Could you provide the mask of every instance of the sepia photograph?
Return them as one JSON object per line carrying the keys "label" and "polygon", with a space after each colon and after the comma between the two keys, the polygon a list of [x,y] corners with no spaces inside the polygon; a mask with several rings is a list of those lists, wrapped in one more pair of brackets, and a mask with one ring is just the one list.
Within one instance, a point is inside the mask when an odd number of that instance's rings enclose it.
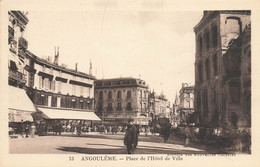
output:
{"label": "sepia photograph", "polygon": [[113,161],[134,161],[161,162],[168,161],[168,165],[184,159],[188,156],[199,157],[253,156],[252,108],[251,29],[256,25],[251,23],[253,11],[249,8],[226,9],[212,8],[181,10],[165,8],[165,1],[154,0],[150,1],[140,1],[138,7],[130,9],[117,0],[98,0],[91,3],[94,8],[90,8],[78,1],[80,7],[70,9],[66,8],[56,9],[11,8],[6,9],[5,18],[1,17],[2,27],[7,30],[0,48],[5,54],[1,56],[1,97],[7,102],[0,107],[6,107],[6,127],[7,155],[12,156],[22,156],[63,155],[67,157],[65,161]]}

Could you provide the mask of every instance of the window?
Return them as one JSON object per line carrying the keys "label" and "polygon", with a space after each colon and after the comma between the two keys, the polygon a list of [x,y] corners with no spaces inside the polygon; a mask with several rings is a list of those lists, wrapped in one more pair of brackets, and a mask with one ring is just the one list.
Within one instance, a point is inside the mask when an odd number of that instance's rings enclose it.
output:
{"label": "window", "polygon": [[217,26],[214,26],[212,29],[212,37],[213,47],[216,47],[218,42],[218,37]]}
{"label": "window", "polygon": [[107,111],[110,112],[112,111],[112,103],[108,103]]}
{"label": "window", "polygon": [[199,82],[202,82],[203,80],[203,68],[201,62],[198,64],[198,70]]}
{"label": "window", "polygon": [[218,74],[218,59],[217,54],[214,54],[213,59],[213,64],[214,68],[213,66],[214,70],[214,75],[217,76]]}
{"label": "window", "polygon": [[48,80],[49,84],[48,82],[49,88],[49,90],[52,90],[52,81],[50,80]]}
{"label": "window", "polygon": [[80,109],[83,109],[83,101],[81,101],[80,104]]}
{"label": "window", "polygon": [[76,100],[72,101],[72,108],[76,108],[76,101],[74,101]]}
{"label": "window", "polygon": [[131,91],[127,91],[127,99],[130,99],[131,97]]}
{"label": "window", "polygon": [[120,111],[122,110],[122,104],[121,103],[117,103],[117,110]]}
{"label": "window", "polygon": [[199,52],[202,52],[203,46],[203,41],[202,37],[199,37]]}
{"label": "window", "polygon": [[206,32],[205,37],[206,45],[206,49],[209,50],[210,44],[210,39],[209,32]]}
{"label": "window", "polygon": [[61,97],[58,97],[57,100],[57,107],[60,108],[61,106]]}
{"label": "window", "polygon": [[42,105],[45,105],[45,96],[43,95],[41,95],[41,100],[40,98],[41,102],[40,104]]}
{"label": "window", "polygon": [[49,79],[48,78],[44,78],[44,87],[47,91],[49,88]]}
{"label": "window", "polygon": [[103,91],[100,91],[99,94],[99,100],[103,100]]}
{"label": "window", "polygon": [[53,96],[48,96],[48,107],[51,107],[52,97]]}
{"label": "window", "polygon": [[92,109],[91,104],[89,101],[87,104],[87,107],[90,111]]}
{"label": "window", "polygon": [[112,98],[112,92],[110,90],[108,93],[108,99],[111,100]]}
{"label": "window", "polygon": [[34,75],[31,71],[29,74],[29,86],[33,86],[34,84]]}
{"label": "window", "polygon": [[43,88],[42,87],[42,78],[43,77],[39,76],[39,89]]}
{"label": "window", "polygon": [[203,108],[204,106],[203,110],[204,114],[204,117],[205,119],[208,113],[208,96],[207,89],[206,89],[203,94],[203,104],[204,104]]}
{"label": "window", "polygon": [[10,60],[10,64],[9,67],[11,70],[15,70],[16,72],[17,68],[16,63],[14,61]]}
{"label": "window", "polygon": [[132,106],[131,102],[128,102],[127,105],[126,109],[127,111],[131,111],[132,110]]}
{"label": "window", "polygon": [[205,63],[206,73],[207,80],[211,79],[210,78],[210,66],[208,58],[207,58]]}
{"label": "window", "polygon": [[122,98],[122,94],[121,91],[118,91],[117,94],[117,99],[121,99]]}

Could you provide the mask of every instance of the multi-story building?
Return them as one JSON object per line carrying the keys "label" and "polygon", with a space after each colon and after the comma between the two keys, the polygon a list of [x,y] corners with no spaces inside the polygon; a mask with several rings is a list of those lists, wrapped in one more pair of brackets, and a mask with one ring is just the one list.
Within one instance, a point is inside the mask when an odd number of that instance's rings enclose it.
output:
{"label": "multi-story building", "polygon": [[8,58],[8,97],[9,101],[8,105],[9,115],[9,125],[14,128],[16,132],[19,123],[23,121],[33,121],[31,113],[35,112],[35,108],[33,104],[29,98],[26,94],[24,87],[27,82],[27,77],[26,79],[27,72],[24,68],[24,64],[28,43],[24,36],[26,30],[26,26],[29,21],[25,13],[18,11],[8,11],[9,22],[8,23],[8,43],[9,47]]}
{"label": "multi-story building", "polygon": [[[89,74],[77,71],[77,64],[75,65],[75,69],[71,69],[64,65],[59,65],[59,50],[55,50],[54,62],[50,56],[46,59],[40,58],[27,50],[25,65],[26,64],[25,68],[28,72],[28,81],[26,86],[27,90],[27,93],[36,107],[46,115],[51,111],[57,114],[57,118],[58,117],[69,119],[69,113],[65,111],[77,111],[81,113],[86,112],[90,115],[89,120],[98,120],[94,113],[94,83],[95,77]],[[91,64],[90,66],[90,74],[91,72]],[[74,115],[70,118],[73,119]],[[52,117],[50,113],[50,119]],[[89,119],[85,117],[84,119]],[[81,116],[84,117],[84,114]]]}
{"label": "multi-story building", "polygon": [[240,34],[238,38],[231,41],[228,48],[227,52],[223,55],[224,67],[226,73],[224,77],[223,84],[225,95],[226,103],[224,103],[226,108],[229,113],[228,117],[230,120],[230,125],[235,128],[240,127],[251,127],[251,45],[250,41],[251,37],[251,29],[250,24],[246,26],[244,31]]}
{"label": "multi-story building", "polygon": [[228,11],[224,10],[222,11],[204,11],[203,17],[198,24],[194,28],[194,30],[196,37],[195,71],[195,111],[198,115],[197,122],[206,126],[216,127],[223,126],[231,126],[231,122],[232,112],[235,110],[240,110],[240,107],[232,104],[228,107],[227,101],[237,103],[237,101],[228,101],[231,97],[226,96],[233,94],[226,92],[229,90],[235,93],[240,88],[239,84],[231,82],[226,89],[223,84],[228,74],[224,67],[225,59],[224,61],[223,55],[227,52],[230,41],[237,38],[245,29],[246,25],[250,23],[250,11]]}
{"label": "multi-story building", "polygon": [[151,112],[153,116],[158,117],[165,117],[169,118],[170,112],[170,105],[168,101],[163,94],[162,92],[160,95],[156,95],[156,93],[154,91],[149,93],[149,106],[150,114]]}
{"label": "multi-story building", "polygon": [[178,108],[180,116],[180,122],[183,123],[189,124],[191,123],[195,123],[195,120],[193,120],[194,108],[194,86],[192,85],[188,85],[187,83],[183,83],[182,86],[182,87],[179,92],[180,96],[179,94],[180,103]]}
{"label": "multi-story building", "polygon": [[114,79],[103,79],[95,81],[95,107],[97,115],[102,119],[104,124],[108,124],[113,125],[126,123],[129,119],[133,119],[135,124],[142,125],[148,125],[149,118],[148,107],[148,86],[144,81],[140,79],[130,78],[116,78]]}
{"label": "multi-story building", "polygon": [[[8,43],[10,47],[9,60],[9,85],[9,122],[36,121],[42,117],[37,113],[44,113],[45,119],[74,120],[100,120],[94,113],[94,83],[95,77],[91,75],[92,71],[92,66],[90,63],[90,69],[89,74],[78,71],[76,66],[75,70],[67,68],[65,65],[59,65],[59,50],[55,51],[55,57],[53,62],[50,56],[46,59],[40,58],[35,55],[28,50],[28,43],[23,37],[26,26],[29,21],[25,14],[19,11],[9,11],[9,22],[8,29],[9,34]],[[36,111],[42,111],[40,112],[34,112]]]}

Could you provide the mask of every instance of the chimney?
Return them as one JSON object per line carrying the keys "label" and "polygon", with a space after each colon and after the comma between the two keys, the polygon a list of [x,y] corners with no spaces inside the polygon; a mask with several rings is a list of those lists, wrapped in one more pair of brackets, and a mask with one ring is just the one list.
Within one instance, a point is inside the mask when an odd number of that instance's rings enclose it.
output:
{"label": "chimney", "polygon": [[92,75],[92,63],[90,58],[90,62],[89,75],[93,76]]}
{"label": "chimney", "polygon": [[78,63],[75,63],[75,71],[78,71]]}
{"label": "chimney", "polygon": [[56,51],[56,46],[55,48],[55,53],[54,64],[58,65],[59,53],[59,46],[57,49],[57,54]]}
{"label": "chimney", "polygon": [[182,88],[187,87],[189,85],[186,83],[182,83]]}

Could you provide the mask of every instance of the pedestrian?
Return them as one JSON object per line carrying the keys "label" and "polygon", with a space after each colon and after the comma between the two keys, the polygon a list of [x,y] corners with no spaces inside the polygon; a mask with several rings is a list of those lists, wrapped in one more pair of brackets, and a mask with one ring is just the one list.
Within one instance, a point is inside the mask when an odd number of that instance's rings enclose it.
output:
{"label": "pedestrian", "polygon": [[77,133],[79,137],[81,134],[81,123],[79,123],[76,128],[77,128]]}
{"label": "pedestrian", "polygon": [[71,126],[69,122],[67,126],[67,131],[65,132],[70,132]]}
{"label": "pedestrian", "polygon": [[25,129],[25,125],[22,119],[21,122],[21,134],[24,139]]}
{"label": "pedestrian", "polygon": [[140,133],[139,126],[137,126],[135,132],[136,130],[136,136],[134,148],[135,150],[138,144],[138,137]]}
{"label": "pedestrian", "polygon": [[167,142],[170,135],[170,130],[171,126],[170,125],[166,125],[168,126],[164,127],[164,135],[163,133],[164,137],[164,142]]}
{"label": "pedestrian", "polygon": [[136,138],[137,140],[136,136],[137,132],[136,128],[133,124],[133,122],[129,122],[131,123],[127,125],[127,128],[125,133],[124,142],[125,146],[126,144],[127,149],[127,153],[129,154],[133,154],[135,150],[136,144]]}
{"label": "pedestrian", "polygon": [[184,144],[185,147],[188,146],[189,142],[190,142],[191,134],[189,129],[187,125],[185,128],[185,139],[186,137],[185,142],[185,146]]}
{"label": "pedestrian", "polygon": [[59,122],[58,121],[57,130],[59,134],[60,136],[61,134],[62,128],[62,124]]}
{"label": "pedestrian", "polygon": [[25,127],[26,138],[28,138],[29,132],[29,125],[27,123]]}
{"label": "pedestrian", "polygon": [[36,129],[36,125],[35,127],[34,123],[32,123],[31,128],[31,137],[34,138],[35,133]]}

